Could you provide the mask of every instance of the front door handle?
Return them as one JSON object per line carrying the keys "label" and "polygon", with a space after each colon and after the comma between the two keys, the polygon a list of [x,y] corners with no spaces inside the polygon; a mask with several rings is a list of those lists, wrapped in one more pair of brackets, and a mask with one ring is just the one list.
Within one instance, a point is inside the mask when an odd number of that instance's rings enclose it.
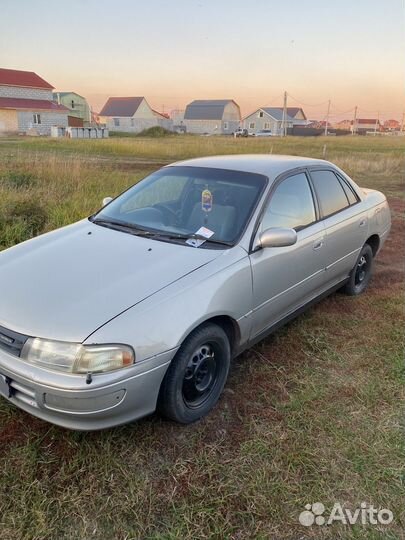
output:
{"label": "front door handle", "polygon": [[322,248],[323,244],[323,240],[318,240],[313,243],[313,250],[318,250]]}

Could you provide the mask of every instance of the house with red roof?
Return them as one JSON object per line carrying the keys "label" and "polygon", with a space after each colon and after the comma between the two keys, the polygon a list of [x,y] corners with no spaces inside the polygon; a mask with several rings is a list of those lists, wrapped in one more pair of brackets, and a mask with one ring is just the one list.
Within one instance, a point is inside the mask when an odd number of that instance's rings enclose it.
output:
{"label": "house with red roof", "polygon": [[172,126],[172,122],[167,116],[152,109],[146,100],[142,95],[137,97],[109,97],[99,114],[100,121],[106,125],[110,131],[125,132],[132,132],[136,133],[152,127],[160,126],[170,130]]}
{"label": "house with red roof", "polygon": [[368,132],[380,131],[381,124],[378,118],[357,118],[355,121],[351,121],[351,129],[352,133],[359,134],[365,134]]}
{"label": "house with red roof", "polygon": [[390,119],[385,121],[383,127],[385,131],[400,131],[401,127],[401,126],[400,122],[394,119]]}
{"label": "house with red roof", "polygon": [[0,133],[29,133],[41,135],[50,135],[52,126],[64,127],[68,126],[68,108],[53,101],[52,91],[54,87],[49,83],[33,72],[0,68]]}

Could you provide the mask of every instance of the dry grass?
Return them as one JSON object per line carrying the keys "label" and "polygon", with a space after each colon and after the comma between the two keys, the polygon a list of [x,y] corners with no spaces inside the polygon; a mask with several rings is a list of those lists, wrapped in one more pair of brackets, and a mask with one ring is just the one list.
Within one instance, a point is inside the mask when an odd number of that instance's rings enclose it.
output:
{"label": "dry grass", "polygon": [[[402,417],[404,363],[403,358],[404,203],[403,196],[405,160],[397,139],[328,139],[328,155],[363,185],[381,189],[389,194],[395,227],[377,263],[376,272],[368,293],[357,299],[335,294],[236,360],[222,400],[210,416],[189,428],[175,425],[154,416],[124,427],[88,434],[69,432],[30,417],[2,400],[0,404],[0,539],[27,539],[203,539],[218,538],[245,539],[354,538],[358,539],[403,538],[405,519],[403,504],[404,452]],[[102,197],[118,193],[158,165],[156,160],[176,159],[188,152],[217,153],[262,151],[271,141],[235,141],[227,139],[177,137],[166,146],[167,141],[7,141],[0,143],[0,243],[4,247],[33,234],[33,215],[44,231],[73,221],[96,210]],[[394,511],[394,524],[384,527],[334,525],[330,527],[303,529],[297,517],[307,502],[322,501],[329,509],[336,500],[353,509],[363,501]],[[322,151],[322,139],[273,141],[273,151],[318,156]],[[28,201],[34,206],[23,216]]]}

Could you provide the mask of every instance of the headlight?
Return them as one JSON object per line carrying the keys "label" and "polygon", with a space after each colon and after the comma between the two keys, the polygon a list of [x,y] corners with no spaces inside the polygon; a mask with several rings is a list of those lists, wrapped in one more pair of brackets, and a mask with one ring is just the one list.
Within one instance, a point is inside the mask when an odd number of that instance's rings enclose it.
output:
{"label": "headlight", "polygon": [[46,340],[38,338],[29,338],[22,349],[21,359],[26,361],[52,370],[70,373],[88,373],[107,372],[127,367],[133,364],[135,360],[135,354],[131,347],[124,345],[83,345],[74,343]]}

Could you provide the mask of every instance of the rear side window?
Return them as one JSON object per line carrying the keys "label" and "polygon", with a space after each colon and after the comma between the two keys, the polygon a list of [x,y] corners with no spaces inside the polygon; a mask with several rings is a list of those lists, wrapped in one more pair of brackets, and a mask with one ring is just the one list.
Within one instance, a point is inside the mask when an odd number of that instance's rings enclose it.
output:
{"label": "rear side window", "polygon": [[356,196],[352,190],[345,181],[341,178],[339,178],[339,179],[347,197],[349,201],[350,205],[354,204],[358,202],[358,200]]}
{"label": "rear side window", "polygon": [[324,170],[322,171],[311,171],[311,175],[319,200],[323,216],[326,217],[339,211],[349,206],[349,202],[344,190],[337,176],[331,171]]}
{"label": "rear side window", "polygon": [[262,230],[273,227],[291,228],[300,229],[312,223],[316,220],[314,205],[312,194],[307,177],[303,172],[289,177],[282,181],[276,188],[273,193],[268,207],[264,215],[262,223]]}

